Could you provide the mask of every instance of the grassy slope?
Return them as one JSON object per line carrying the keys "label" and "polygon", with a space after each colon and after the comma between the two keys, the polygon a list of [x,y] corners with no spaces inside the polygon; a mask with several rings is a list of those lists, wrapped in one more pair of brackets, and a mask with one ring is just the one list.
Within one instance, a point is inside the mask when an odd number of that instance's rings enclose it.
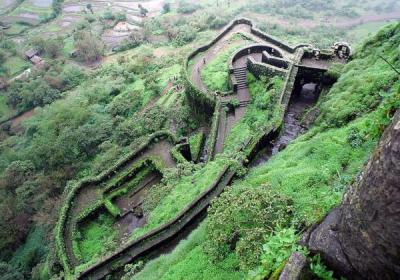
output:
{"label": "grassy slope", "polygon": [[233,54],[237,51],[240,47],[245,45],[247,38],[242,37],[240,34],[235,34],[230,38],[229,42],[233,44],[224,50],[210,62],[205,66],[201,73],[201,77],[208,89],[215,91],[220,91],[225,92],[229,90],[228,85],[228,63]]}
{"label": "grassy slope", "polygon": [[96,256],[101,255],[107,252],[111,249],[115,249],[116,245],[114,239],[118,233],[114,230],[113,226],[114,220],[112,216],[104,211],[97,219],[86,224],[84,227],[80,228],[79,234],[81,238],[77,244],[76,243],[75,253],[79,253],[79,255],[82,259],[83,262],[87,262],[91,260]]}
{"label": "grassy slope", "polygon": [[172,190],[168,195],[164,197],[154,210],[150,214],[148,218],[148,222],[142,227],[133,232],[133,238],[136,238],[165,223],[171,220],[205,190],[207,189],[218,176],[222,170],[224,165],[221,161],[215,161],[209,163],[203,168],[194,172],[192,175],[182,176],[180,177],[178,182],[172,182],[169,184],[175,184]]}
{"label": "grassy slope", "polygon": [[19,73],[28,68],[32,64],[30,64],[25,60],[17,56],[13,56],[9,58],[8,58],[4,64],[5,67],[10,70],[10,76],[13,76]]}
{"label": "grassy slope", "polygon": [[7,98],[4,95],[0,94],[0,121],[3,120],[7,119],[9,117],[13,114],[13,112],[9,107],[6,102],[7,102]]}
{"label": "grassy slope", "polygon": [[[321,113],[313,128],[295,141],[264,165],[254,169],[243,179],[235,183],[233,187],[248,187],[253,188],[264,187],[267,183],[274,189],[292,198],[295,206],[294,221],[298,223],[305,222],[308,226],[318,221],[335,205],[339,203],[345,187],[352,182],[375,145],[384,125],[388,123],[387,112],[399,107],[400,83],[394,71],[381,60],[377,59],[377,53],[385,52],[387,58],[398,67],[400,66],[398,48],[400,41],[400,23],[395,26],[382,30],[374,39],[367,42],[354,61],[350,62],[345,68],[341,77],[326,96],[316,105],[320,108]],[[214,266],[207,262],[200,262],[192,263],[194,259],[200,258],[204,254],[198,241],[192,236],[188,240],[181,243],[177,250],[172,253],[150,263],[135,279],[149,279],[153,274],[159,279],[192,279],[190,270],[206,271]],[[226,278],[234,278],[238,273],[232,269],[224,271],[231,274]],[[207,279],[219,279],[217,273],[212,275]],[[178,253],[183,248],[190,251],[183,254]]]}
{"label": "grassy slope", "polygon": [[222,262],[215,264],[211,263],[203,250],[202,245],[206,238],[205,223],[203,223],[194,231],[189,235],[188,239],[181,242],[180,243],[171,254],[164,255],[148,263],[142,271],[133,278],[136,280],[157,280],[161,278],[170,280],[187,279],[199,280],[216,279],[220,280],[227,279],[235,280],[236,279],[243,279],[243,273],[235,270],[236,264],[236,260],[233,254],[228,258]]}
{"label": "grassy slope", "polygon": [[273,123],[279,115],[280,107],[276,104],[281,93],[283,84],[283,78],[277,77],[271,79],[263,78],[259,80],[255,78],[251,73],[248,77],[251,101],[247,108],[244,116],[231,130],[224,144],[224,151],[235,151],[244,142],[254,136],[265,128]]}

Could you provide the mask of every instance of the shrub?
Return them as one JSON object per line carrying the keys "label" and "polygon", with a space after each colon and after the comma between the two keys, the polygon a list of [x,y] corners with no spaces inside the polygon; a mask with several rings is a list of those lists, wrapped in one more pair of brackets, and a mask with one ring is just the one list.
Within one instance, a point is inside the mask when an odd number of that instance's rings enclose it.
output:
{"label": "shrub", "polygon": [[85,32],[80,32],[75,40],[75,48],[77,52],[77,55],[78,59],[84,61],[89,62],[93,62],[101,58],[104,53],[105,49],[105,47],[102,41],[89,32],[83,31]]}
{"label": "shrub", "polygon": [[177,33],[177,34],[174,40],[174,43],[179,46],[181,46],[193,41],[196,38],[197,34],[197,30],[191,26],[190,25],[186,25],[182,27],[179,27]]}
{"label": "shrub", "polygon": [[106,10],[103,14],[102,18],[106,20],[115,20],[115,16],[112,12],[112,11],[108,9],[109,10]]}
{"label": "shrub", "polygon": [[223,259],[234,251],[239,259],[241,268],[244,269],[254,266],[258,263],[261,252],[258,244],[264,241],[266,234],[270,233],[279,225],[284,226],[288,224],[291,211],[292,211],[291,200],[270,190],[266,185],[256,188],[231,188],[224,192],[219,198],[214,201],[209,209],[209,221],[207,225],[207,229],[208,239],[205,244],[205,248],[212,259],[217,261]]}
{"label": "shrub", "polygon": [[171,9],[170,5],[171,4],[167,2],[163,4],[163,12],[164,14],[169,13]]}
{"label": "shrub", "polygon": [[15,270],[12,266],[4,262],[0,262],[0,271],[1,279],[4,280],[24,280],[24,275],[19,272]]}
{"label": "shrub", "polygon": [[262,252],[260,260],[261,264],[257,269],[250,272],[249,274],[249,278],[256,280],[268,279],[271,273],[282,267],[293,251],[300,251],[306,253],[305,249],[304,249],[298,245],[297,246],[298,236],[293,228],[277,228],[274,232],[270,233],[266,238],[267,242],[262,245]]}
{"label": "shrub", "polygon": [[188,14],[192,13],[199,9],[201,6],[198,4],[191,2],[190,2],[186,0],[180,0],[178,4],[178,8],[177,10],[179,13]]}
{"label": "shrub", "polygon": [[121,13],[117,13],[115,17],[116,20],[119,21],[126,21],[127,17],[126,19],[126,13],[125,13],[119,12]]}
{"label": "shrub", "polygon": [[319,254],[318,254],[311,258],[310,268],[314,275],[318,277],[318,279],[327,280],[332,280],[336,279],[333,277],[333,271],[328,270],[327,266],[322,262]]}

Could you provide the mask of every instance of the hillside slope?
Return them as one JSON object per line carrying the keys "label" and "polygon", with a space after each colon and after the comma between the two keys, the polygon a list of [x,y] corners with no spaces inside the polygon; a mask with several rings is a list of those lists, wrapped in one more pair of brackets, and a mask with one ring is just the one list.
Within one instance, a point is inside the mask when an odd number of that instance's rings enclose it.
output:
{"label": "hillside slope", "polygon": [[[345,67],[334,66],[330,71],[330,75],[341,76],[326,95],[322,96],[312,112],[317,112],[318,116],[311,129],[270,160],[267,164],[254,168],[242,179],[234,183],[232,187],[213,203],[206,221],[171,253],[148,263],[140,273],[135,273],[137,267],[127,268],[126,279],[239,279],[247,276],[251,278],[262,279],[272,274],[276,276],[287,258],[293,250],[298,249],[296,243],[302,232],[315,223],[321,220],[331,208],[340,203],[343,192],[353,181],[375,147],[380,135],[389,122],[394,111],[400,104],[400,88],[399,75],[391,67],[400,68],[400,22],[384,28],[373,37],[365,42]],[[312,268],[317,277],[332,277],[318,258],[314,256]],[[381,57],[385,58],[391,65],[384,61]]]}

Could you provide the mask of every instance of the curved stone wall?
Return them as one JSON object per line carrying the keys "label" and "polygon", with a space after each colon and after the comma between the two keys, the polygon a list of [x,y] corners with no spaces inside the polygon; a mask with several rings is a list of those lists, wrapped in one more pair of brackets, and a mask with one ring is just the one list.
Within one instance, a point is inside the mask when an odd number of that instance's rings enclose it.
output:
{"label": "curved stone wall", "polygon": [[65,189],[64,194],[63,205],[57,225],[55,237],[57,252],[58,256],[65,271],[69,274],[73,274],[73,266],[74,260],[71,259],[67,252],[66,239],[71,238],[67,232],[67,224],[72,222],[70,217],[75,198],[77,197],[82,190],[91,185],[98,184],[112,177],[116,173],[123,168],[133,160],[143,154],[145,151],[151,144],[160,139],[169,139],[172,143],[176,143],[178,141],[175,136],[168,131],[161,131],[153,134],[141,145],[138,148],[115,164],[111,168],[95,177],[83,179],[74,185]]}
{"label": "curved stone wall", "polygon": [[[278,47],[279,49],[263,44],[248,46],[238,51],[232,58],[229,67],[231,73],[235,59],[248,55],[248,51],[259,51],[262,55],[262,62],[257,62],[249,58],[247,64],[250,71],[257,72],[259,67],[266,69],[268,75],[286,75],[284,86],[279,99],[279,103],[282,107],[281,113],[282,117],[277,123],[271,124],[270,128],[263,131],[258,135],[246,141],[240,149],[249,158],[253,157],[262,142],[274,136],[282,124],[283,117],[290,98],[300,62],[304,54],[303,47],[308,45],[304,44],[292,47],[255,28],[250,20],[242,18],[233,21],[210,43],[200,47],[191,53],[184,62],[184,76],[187,98],[200,106],[193,107],[200,112],[206,110],[208,117],[213,116],[212,125],[208,147],[208,158],[212,159],[214,152],[215,140],[217,136],[221,99],[212,91],[198,89],[189,76],[189,63],[194,57],[210,48],[224,36],[230,32],[236,24],[246,24],[250,26],[250,33],[267,42]],[[96,263],[85,269],[78,275],[78,279],[101,279],[113,271],[153,250],[158,246],[166,242],[177,234],[197,216],[208,207],[212,199],[219,195],[235,175],[235,170],[230,170],[230,166],[226,165],[223,170],[209,188],[178,214],[176,218],[155,229],[138,239],[123,245],[115,252],[102,258]],[[60,258],[67,274],[73,275],[74,271],[65,252],[64,231],[67,217],[73,198],[80,189],[94,182],[100,182],[119,170],[117,166],[94,178],[81,181],[67,192],[66,206],[62,208],[60,219],[57,225],[56,242]],[[151,142],[149,141],[127,158],[131,159],[140,152]],[[282,50],[290,54],[291,61],[284,60]],[[127,159],[120,161],[120,165],[126,164]],[[235,85],[235,80],[231,79],[231,84]]]}

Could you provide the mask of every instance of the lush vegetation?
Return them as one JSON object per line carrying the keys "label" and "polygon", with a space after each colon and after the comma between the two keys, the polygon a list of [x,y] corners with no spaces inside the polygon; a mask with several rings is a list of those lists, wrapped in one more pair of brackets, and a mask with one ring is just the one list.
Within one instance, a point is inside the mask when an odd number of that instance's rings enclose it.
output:
{"label": "lush vegetation", "polygon": [[181,241],[171,254],[161,256],[155,260],[148,263],[140,273],[135,273],[135,270],[127,266],[126,271],[127,272],[123,279],[127,280],[132,279],[138,280],[145,279],[180,279],[183,277],[186,279],[234,279],[243,279],[244,274],[236,270],[237,260],[233,254],[223,260],[223,261],[216,263],[211,262],[207,254],[205,253],[202,245],[205,241],[207,237],[205,229],[206,224],[202,224],[190,234],[187,240]]}
{"label": "lush vegetation", "polygon": [[[290,43],[310,42],[328,48],[333,41],[346,40],[352,43],[379,27],[366,23],[358,28],[351,28],[351,20],[373,11],[383,15],[398,8],[398,2],[389,0],[369,0],[361,5],[350,0],[332,4],[322,0],[298,1],[293,5],[285,0],[261,1],[221,1],[203,0],[197,3],[183,0],[163,7],[160,15],[146,17],[142,28],[135,29],[128,38],[118,42],[111,29],[119,22],[130,21],[130,12],[120,13],[112,7],[93,9],[90,3],[71,18],[61,0],[47,1],[42,9],[29,1],[17,1],[14,9],[4,11],[11,21],[11,27],[0,17],[0,122],[36,107],[20,124],[13,119],[0,125],[0,274],[2,279],[48,279],[57,274],[62,275],[54,244],[54,230],[62,205],[63,192],[83,177],[97,175],[140,145],[151,133],[164,129],[172,130],[178,137],[192,135],[189,140],[193,157],[199,156],[203,135],[196,133],[201,126],[211,125],[196,118],[180,88],[183,58],[195,48],[210,41],[226,23],[239,15],[254,18],[261,29]],[[341,78],[312,111],[319,113],[314,126],[265,165],[250,170],[246,176],[234,182],[230,190],[214,202],[208,220],[173,252],[150,263],[136,277],[140,279],[242,279],[248,276],[262,279],[278,271],[282,263],[293,250],[302,250],[295,245],[302,230],[321,219],[340,199],[344,190],[354,179],[400,101],[398,75],[381,57],[399,70],[399,24],[384,29],[357,49],[354,59],[343,68],[331,69],[330,74]],[[264,78],[259,80],[249,75],[251,102],[244,117],[230,132],[225,143],[225,153],[209,163],[182,163],[163,173],[164,178],[148,192],[142,208],[149,221],[129,238],[134,239],[172,219],[212,184],[226,165],[244,172],[238,162],[244,158],[235,151],[246,141],[277,121],[282,109],[275,105],[284,81],[278,78]],[[121,245],[116,231],[111,229],[119,213],[111,197],[128,194],[134,185],[125,185],[101,201],[107,208],[95,219],[80,224],[74,244],[75,253],[82,262],[89,262]],[[212,90],[228,91],[227,63],[232,53],[250,41],[241,35],[235,35],[230,41],[230,46],[217,52],[201,72],[203,82]],[[45,62],[35,67],[23,54],[30,49],[36,49]],[[329,274],[317,256],[311,268],[317,276],[324,277]],[[328,28],[323,23],[328,18],[344,20],[343,26],[334,24]],[[140,265],[128,267],[127,280],[136,272]],[[17,76],[29,67],[28,75]],[[261,219],[261,214],[271,217],[268,221]],[[238,106],[234,99],[228,106]],[[121,52],[109,57],[110,52]]]}
{"label": "lush vegetation", "polygon": [[234,53],[248,42],[248,39],[237,33],[236,35],[232,36],[227,45],[226,49],[221,52],[219,52],[217,56],[210,61],[208,61],[205,59],[207,63],[204,68],[201,72],[201,76],[202,80],[209,90],[216,91],[226,92],[229,90],[228,85],[229,72],[228,71],[228,64]]}
{"label": "lush vegetation", "polygon": [[280,119],[282,109],[278,103],[280,97],[282,93],[283,83],[283,79],[277,76],[272,78],[262,77],[260,79],[256,79],[250,72],[248,75],[248,83],[251,100],[246,110],[245,116],[233,127],[224,144],[226,151],[234,151],[248,140],[255,138],[268,127],[273,127]]}
{"label": "lush vegetation", "polygon": [[205,136],[203,131],[201,131],[197,133],[189,138],[189,142],[191,153],[192,160],[195,161],[199,158],[202,147],[202,146],[204,143],[204,138]]}
{"label": "lush vegetation", "polygon": [[[271,159],[267,164],[254,168],[242,179],[234,183],[232,187],[212,204],[206,223],[204,240],[198,244],[193,241],[192,236],[178,247],[177,251],[150,263],[135,279],[150,275],[150,271],[159,278],[168,280],[171,275],[178,279],[190,270],[192,265],[199,271],[207,271],[220,263],[230,262],[234,267],[227,268],[232,278],[236,277],[238,271],[250,271],[248,277],[258,279],[264,279],[274,273],[279,273],[283,263],[292,251],[297,250],[308,253],[295,245],[299,232],[321,219],[331,208],[339,203],[344,190],[353,180],[367,159],[384,127],[399,104],[400,85],[395,71],[381,59],[376,59],[380,53],[384,53],[388,61],[398,69],[399,65],[397,48],[400,39],[399,34],[400,24],[382,29],[373,39],[366,42],[358,52],[355,59],[342,69],[339,80],[325,96],[321,98],[315,109],[320,110],[320,114],[313,128],[299,138]],[[317,277],[331,280],[332,276],[317,256],[311,259],[311,269]],[[259,220],[261,210],[278,215],[273,219]],[[200,258],[206,253],[211,262],[193,264],[192,260]],[[355,74],[368,79],[369,84],[362,83],[354,78]],[[189,251],[178,255],[182,247]],[[276,199],[268,200],[268,195],[273,195]],[[352,93],[342,94],[350,89]],[[273,201],[281,201],[273,206]],[[249,198],[256,201],[250,203]],[[383,78],[383,73],[389,77]],[[191,249],[188,244],[194,244]]]}
{"label": "lush vegetation", "polygon": [[106,212],[100,213],[98,218],[87,222],[82,226],[77,234],[75,242],[77,242],[75,251],[74,253],[79,257],[82,262],[86,262],[90,261],[94,258],[115,249],[117,246],[116,240],[115,240],[118,233],[116,230],[113,230],[113,225],[114,221],[112,216]]}
{"label": "lush vegetation", "polygon": [[156,206],[150,211],[146,225],[136,230],[133,234],[133,238],[136,238],[153,229],[171,220],[204,191],[218,178],[224,167],[224,160],[210,162],[203,167],[190,164],[183,166],[179,169],[166,180],[167,186],[163,187],[164,192],[156,191],[155,196],[150,196],[150,199],[158,199],[158,203],[152,203]]}

